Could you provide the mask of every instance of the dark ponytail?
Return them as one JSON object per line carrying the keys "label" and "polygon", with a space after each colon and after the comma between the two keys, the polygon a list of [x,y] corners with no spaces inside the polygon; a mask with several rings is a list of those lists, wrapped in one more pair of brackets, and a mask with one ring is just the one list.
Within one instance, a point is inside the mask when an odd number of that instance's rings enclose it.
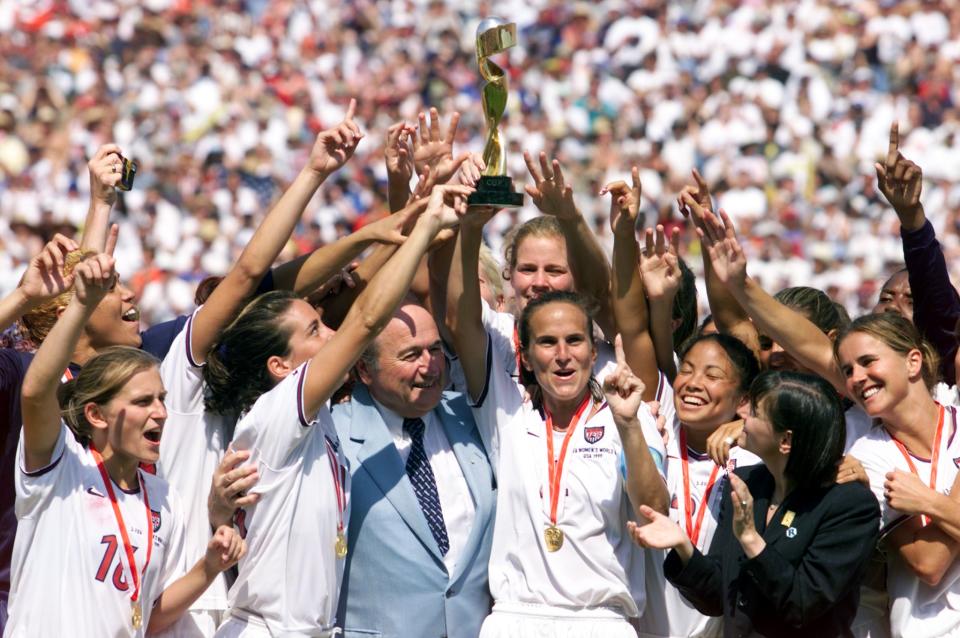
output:
{"label": "dark ponytail", "polygon": [[267,369],[266,362],[272,356],[286,356],[290,351],[289,342],[292,330],[281,321],[281,317],[298,297],[289,291],[273,291],[259,296],[247,304],[241,313],[222,333],[208,355],[203,371],[203,376],[206,387],[204,400],[205,408],[212,413],[233,416],[238,416],[250,408],[262,394],[270,390],[275,384]]}

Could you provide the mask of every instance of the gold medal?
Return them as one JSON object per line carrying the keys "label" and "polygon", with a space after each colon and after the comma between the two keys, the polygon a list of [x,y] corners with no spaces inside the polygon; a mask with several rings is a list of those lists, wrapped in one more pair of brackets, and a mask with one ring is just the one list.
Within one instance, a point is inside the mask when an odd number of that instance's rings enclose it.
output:
{"label": "gold medal", "polygon": [[131,601],[132,612],[131,615],[131,619],[134,630],[139,630],[142,625],[142,609],[140,603]]}
{"label": "gold medal", "polygon": [[341,559],[345,558],[348,552],[348,547],[345,535],[344,535],[343,531],[338,531],[335,543],[335,553],[337,558]]}
{"label": "gold medal", "polygon": [[564,534],[562,530],[552,524],[544,530],[544,538],[547,550],[550,552],[556,552],[561,548],[564,538]]}

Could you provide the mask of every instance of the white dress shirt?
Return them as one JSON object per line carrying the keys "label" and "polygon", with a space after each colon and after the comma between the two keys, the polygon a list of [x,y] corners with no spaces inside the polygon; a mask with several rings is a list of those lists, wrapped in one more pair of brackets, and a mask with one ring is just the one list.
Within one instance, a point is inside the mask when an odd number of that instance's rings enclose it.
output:
{"label": "white dress shirt", "polygon": [[[424,448],[436,481],[437,490],[449,541],[449,550],[443,559],[449,574],[453,574],[462,551],[466,544],[474,522],[476,505],[460,466],[441,424],[432,411],[421,418],[425,424],[424,437]],[[412,445],[412,439],[403,428],[403,418],[374,399],[374,403],[390,432],[402,462],[405,467]]]}

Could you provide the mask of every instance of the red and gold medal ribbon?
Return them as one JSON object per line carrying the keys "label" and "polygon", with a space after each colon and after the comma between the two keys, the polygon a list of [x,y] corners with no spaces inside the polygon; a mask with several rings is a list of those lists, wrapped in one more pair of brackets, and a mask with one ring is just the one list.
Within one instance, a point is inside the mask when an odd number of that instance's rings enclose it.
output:
{"label": "red and gold medal ribbon", "polygon": [[[932,451],[930,477],[929,487],[936,492],[936,485],[941,444],[944,422],[944,407],[940,404],[939,409],[938,423],[935,434]],[[896,445],[906,461],[911,473],[919,479],[919,474],[910,454],[906,448],[893,434],[888,431],[888,434]],[[921,516],[921,522],[924,527],[929,523],[929,519],[925,516]]]}
{"label": "red and gold medal ribbon", "polygon": [[697,515],[695,525],[692,519],[691,512],[693,507],[689,475],[689,465],[685,431],[681,425],[678,443],[680,450],[684,496],[684,511],[687,535],[693,545],[696,547],[705,512],[708,507],[710,495],[718,477],[720,466],[715,464],[709,476],[706,488]]}

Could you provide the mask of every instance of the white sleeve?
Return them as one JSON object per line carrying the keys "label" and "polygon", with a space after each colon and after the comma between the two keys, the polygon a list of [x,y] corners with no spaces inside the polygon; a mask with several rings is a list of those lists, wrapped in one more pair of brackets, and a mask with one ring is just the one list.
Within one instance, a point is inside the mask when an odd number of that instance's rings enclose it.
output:
{"label": "white sleeve", "polygon": [[45,467],[29,472],[25,470],[25,455],[23,437],[18,441],[17,458],[18,466],[15,479],[16,501],[15,507],[17,518],[31,518],[43,511],[54,496],[55,486],[62,479],[65,472],[69,472],[68,465],[74,465],[76,461],[76,451],[68,448],[72,445],[82,449],[67,426],[61,421],[61,429],[49,463]]}
{"label": "white sleeve", "polygon": [[855,457],[862,464],[869,480],[869,488],[879,503],[881,514],[881,530],[886,530],[894,524],[909,517],[890,506],[884,495],[884,485],[886,474],[898,468],[897,458],[892,455],[897,453],[894,447],[872,437],[866,436],[856,441],[850,449],[849,454]]}
{"label": "white sleeve", "polygon": [[231,447],[235,450],[252,450],[251,462],[262,461],[275,471],[289,464],[291,454],[308,434],[316,420],[316,414],[307,415],[304,411],[303,388],[310,365],[309,361],[295,370],[268,392],[260,396],[249,412],[242,417],[237,426]]}
{"label": "white sleeve", "polygon": [[495,472],[498,467],[500,444],[500,428],[522,411],[524,396],[516,382],[505,369],[493,363],[493,343],[488,339],[486,354],[486,380],[481,395],[474,400],[470,397],[470,403],[477,426]]}
{"label": "white sleeve", "polygon": [[165,403],[169,411],[181,414],[195,414],[203,412],[203,366],[195,362],[192,350],[192,326],[197,312],[187,319],[183,328],[174,340],[160,367],[160,373],[167,395]]}
{"label": "white sleeve", "polygon": [[515,346],[514,338],[516,327],[516,321],[512,314],[495,312],[484,302],[482,302],[482,323],[488,335],[489,342],[493,355],[493,361],[501,367],[509,374],[519,376],[519,371],[517,367],[517,350]]}

